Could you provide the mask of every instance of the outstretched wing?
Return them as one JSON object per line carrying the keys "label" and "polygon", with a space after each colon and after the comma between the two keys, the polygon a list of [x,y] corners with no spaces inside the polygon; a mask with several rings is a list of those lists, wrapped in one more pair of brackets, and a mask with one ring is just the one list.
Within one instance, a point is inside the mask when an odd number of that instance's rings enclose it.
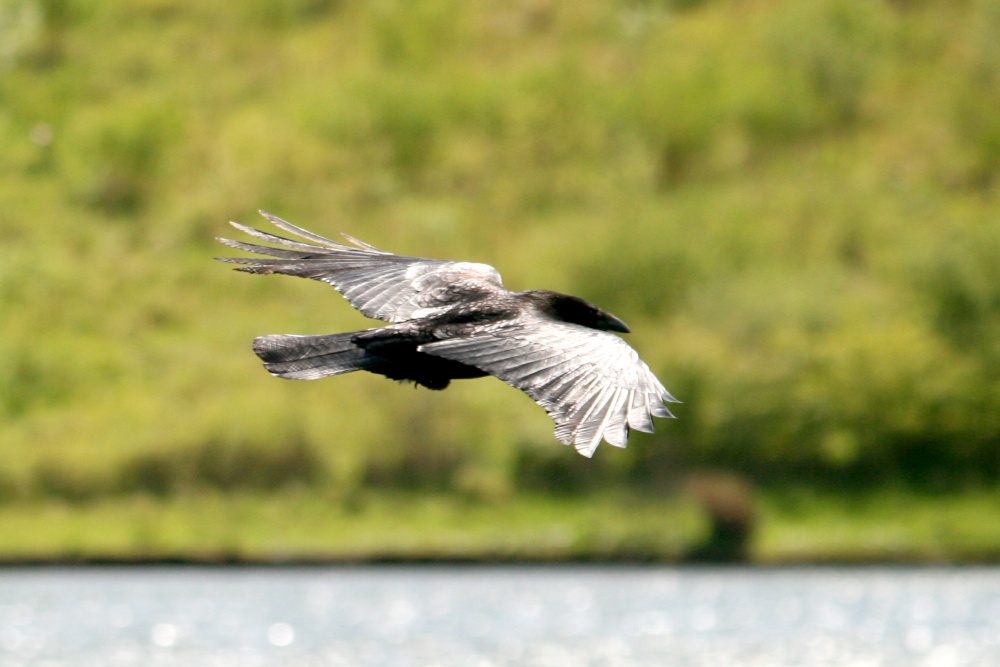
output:
{"label": "outstretched wing", "polygon": [[514,322],[485,329],[470,336],[440,341],[420,346],[422,352],[474,366],[525,392],[547,411],[556,424],[555,435],[562,444],[573,444],[583,456],[592,456],[602,438],[613,446],[626,447],[629,428],[647,432],[654,432],[653,417],[674,417],[663,402],[677,402],[625,341],[613,334],[576,325],[527,316]]}
{"label": "outstretched wing", "polygon": [[310,242],[297,241],[260,231],[232,221],[234,227],[260,240],[284,247],[265,246],[218,238],[221,244],[267,257],[217,258],[222,261],[244,265],[238,270],[261,274],[275,273],[310,278],[328,283],[342,293],[354,307],[369,317],[390,322],[400,322],[415,318],[433,315],[437,309],[462,301],[475,299],[504,290],[499,272],[485,264],[427,259],[395,255],[344,235],[355,247],[334,242],[262,211],[262,215],[278,227]]}

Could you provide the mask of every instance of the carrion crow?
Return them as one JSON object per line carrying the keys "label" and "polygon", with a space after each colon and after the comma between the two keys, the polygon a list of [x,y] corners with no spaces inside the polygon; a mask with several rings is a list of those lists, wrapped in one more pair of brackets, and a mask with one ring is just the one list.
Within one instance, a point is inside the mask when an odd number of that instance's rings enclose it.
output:
{"label": "carrion crow", "polygon": [[355,247],[334,242],[261,211],[270,223],[308,242],[289,239],[232,222],[234,228],[279,248],[218,238],[223,244],[265,257],[218,258],[222,261],[241,264],[238,270],[258,274],[283,274],[320,280],[334,286],[363,315],[392,323],[384,327],[355,332],[323,335],[266,335],[255,339],[252,347],[270,373],[282,378],[308,380],[362,370],[437,390],[445,389],[452,380],[492,375],[530,395],[554,420],[556,439],[591,457],[602,438],[612,445],[625,448],[629,429],[653,432],[653,417],[674,417],[664,403],[676,401],[629,345],[612,332],[629,333],[624,321],[578,297],[545,290],[510,292],[504,288],[498,271],[486,264],[428,259],[396,255],[344,235]]}

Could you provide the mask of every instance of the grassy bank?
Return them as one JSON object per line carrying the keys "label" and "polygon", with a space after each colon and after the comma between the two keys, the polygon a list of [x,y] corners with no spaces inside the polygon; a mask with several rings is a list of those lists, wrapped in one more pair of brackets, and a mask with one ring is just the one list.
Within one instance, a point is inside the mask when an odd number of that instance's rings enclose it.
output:
{"label": "grassy bank", "polygon": [[0,507],[0,560],[28,558],[86,558],[103,557],[129,559],[188,558],[216,560],[308,560],[425,559],[429,558],[486,559],[663,558],[676,559],[698,529],[698,515],[689,507],[676,507],[644,499],[615,497],[560,499],[523,496],[510,503],[487,505],[442,495],[391,494],[336,499],[295,492],[266,496],[247,494],[206,494],[164,501],[147,498],[127,498],[77,505],[50,502]]}
{"label": "grassy bank", "polygon": [[[554,561],[583,560],[681,562],[707,538],[709,520],[692,500],[658,500],[644,496],[605,494],[582,498],[522,495],[509,502],[486,504],[446,495],[389,494],[339,498],[289,491],[277,494],[205,494],[167,500],[144,497],[121,498],[77,505],[54,501],[0,506],[0,562],[74,561],[327,562],[386,560]],[[749,562],[760,564],[833,562],[848,563],[881,562],[996,562],[1000,557],[1000,490],[970,490],[942,497],[895,490],[859,497],[800,489],[759,493],[756,529],[750,543]]]}
{"label": "grassy bank", "polygon": [[762,494],[761,526],[753,548],[754,560],[764,563],[832,562],[854,563],[873,562],[1000,562],[1000,489],[967,489],[957,493],[915,493],[900,488],[859,494],[819,492],[807,489],[789,490]]}

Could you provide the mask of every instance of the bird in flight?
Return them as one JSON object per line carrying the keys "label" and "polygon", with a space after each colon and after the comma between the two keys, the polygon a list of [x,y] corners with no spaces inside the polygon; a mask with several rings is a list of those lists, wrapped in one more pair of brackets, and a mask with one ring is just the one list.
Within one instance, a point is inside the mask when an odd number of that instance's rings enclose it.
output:
{"label": "bird in flight", "polygon": [[219,258],[248,273],[293,275],[332,284],[363,315],[391,323],[386,327],[325,335],[268,335],[255,338],[253,348],[271,374],[286,379],[310,380],[362,370],[437,390],[445,389],[451,380],[493,376],[526,393],[554,419],[556,439],[590,458],[602,439],[615,446],[625,448],[630,429],[653,433],[653,417],[674,417],[664,403],[676,401],[632,348],[613,332],[629,333],[624,321],[578,297],[545,290],[506,291],[497,270],[487,264],[399,256],[382,250],[344,234],[352,246],[334,242],[262,211],[264,217],[279,228],[304,240],[292,240],[231,221],[233,227],[274,247],[218,238],[226,246],[253,253],[259,257]]}

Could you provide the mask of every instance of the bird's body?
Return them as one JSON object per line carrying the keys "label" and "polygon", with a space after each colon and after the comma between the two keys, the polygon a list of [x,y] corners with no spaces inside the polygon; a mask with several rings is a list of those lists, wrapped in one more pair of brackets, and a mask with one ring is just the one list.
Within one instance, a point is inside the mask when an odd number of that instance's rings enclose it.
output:
{"label": "bird's body", "polygon": [[218,239],[224,244],[267,257],[219,259],[244,265],[239,270],[264,274],[277,273],[317,279],[335,286],[364,315],[389,322],[389,326],[350,333],[309,336],[279,334],[258,337],[253,347],[270,373],[288,379],[313,379],[362,370],[437,390],[445,389],[451,381],[493,375],[526,393],[547,411],[556,423],[556,437],[565,444],[573,443],[581,454],[591,456],[602,438],[614,446],[625,447],[629,428],[653,432],[652,417],[673,417],[663,402],[676,402],[629,345],[610,331],[629,332],[628,327],[616,317],[579,298],[545,290],[511,292],[505,289],[496,270],[485,264],[435,260],[393,255],[347,236],[357,247],[336,243],[262,212],[273,224],[312,243],[298,242],[233,223],[234,227],[261,240],[285,246],[278,248]]}

